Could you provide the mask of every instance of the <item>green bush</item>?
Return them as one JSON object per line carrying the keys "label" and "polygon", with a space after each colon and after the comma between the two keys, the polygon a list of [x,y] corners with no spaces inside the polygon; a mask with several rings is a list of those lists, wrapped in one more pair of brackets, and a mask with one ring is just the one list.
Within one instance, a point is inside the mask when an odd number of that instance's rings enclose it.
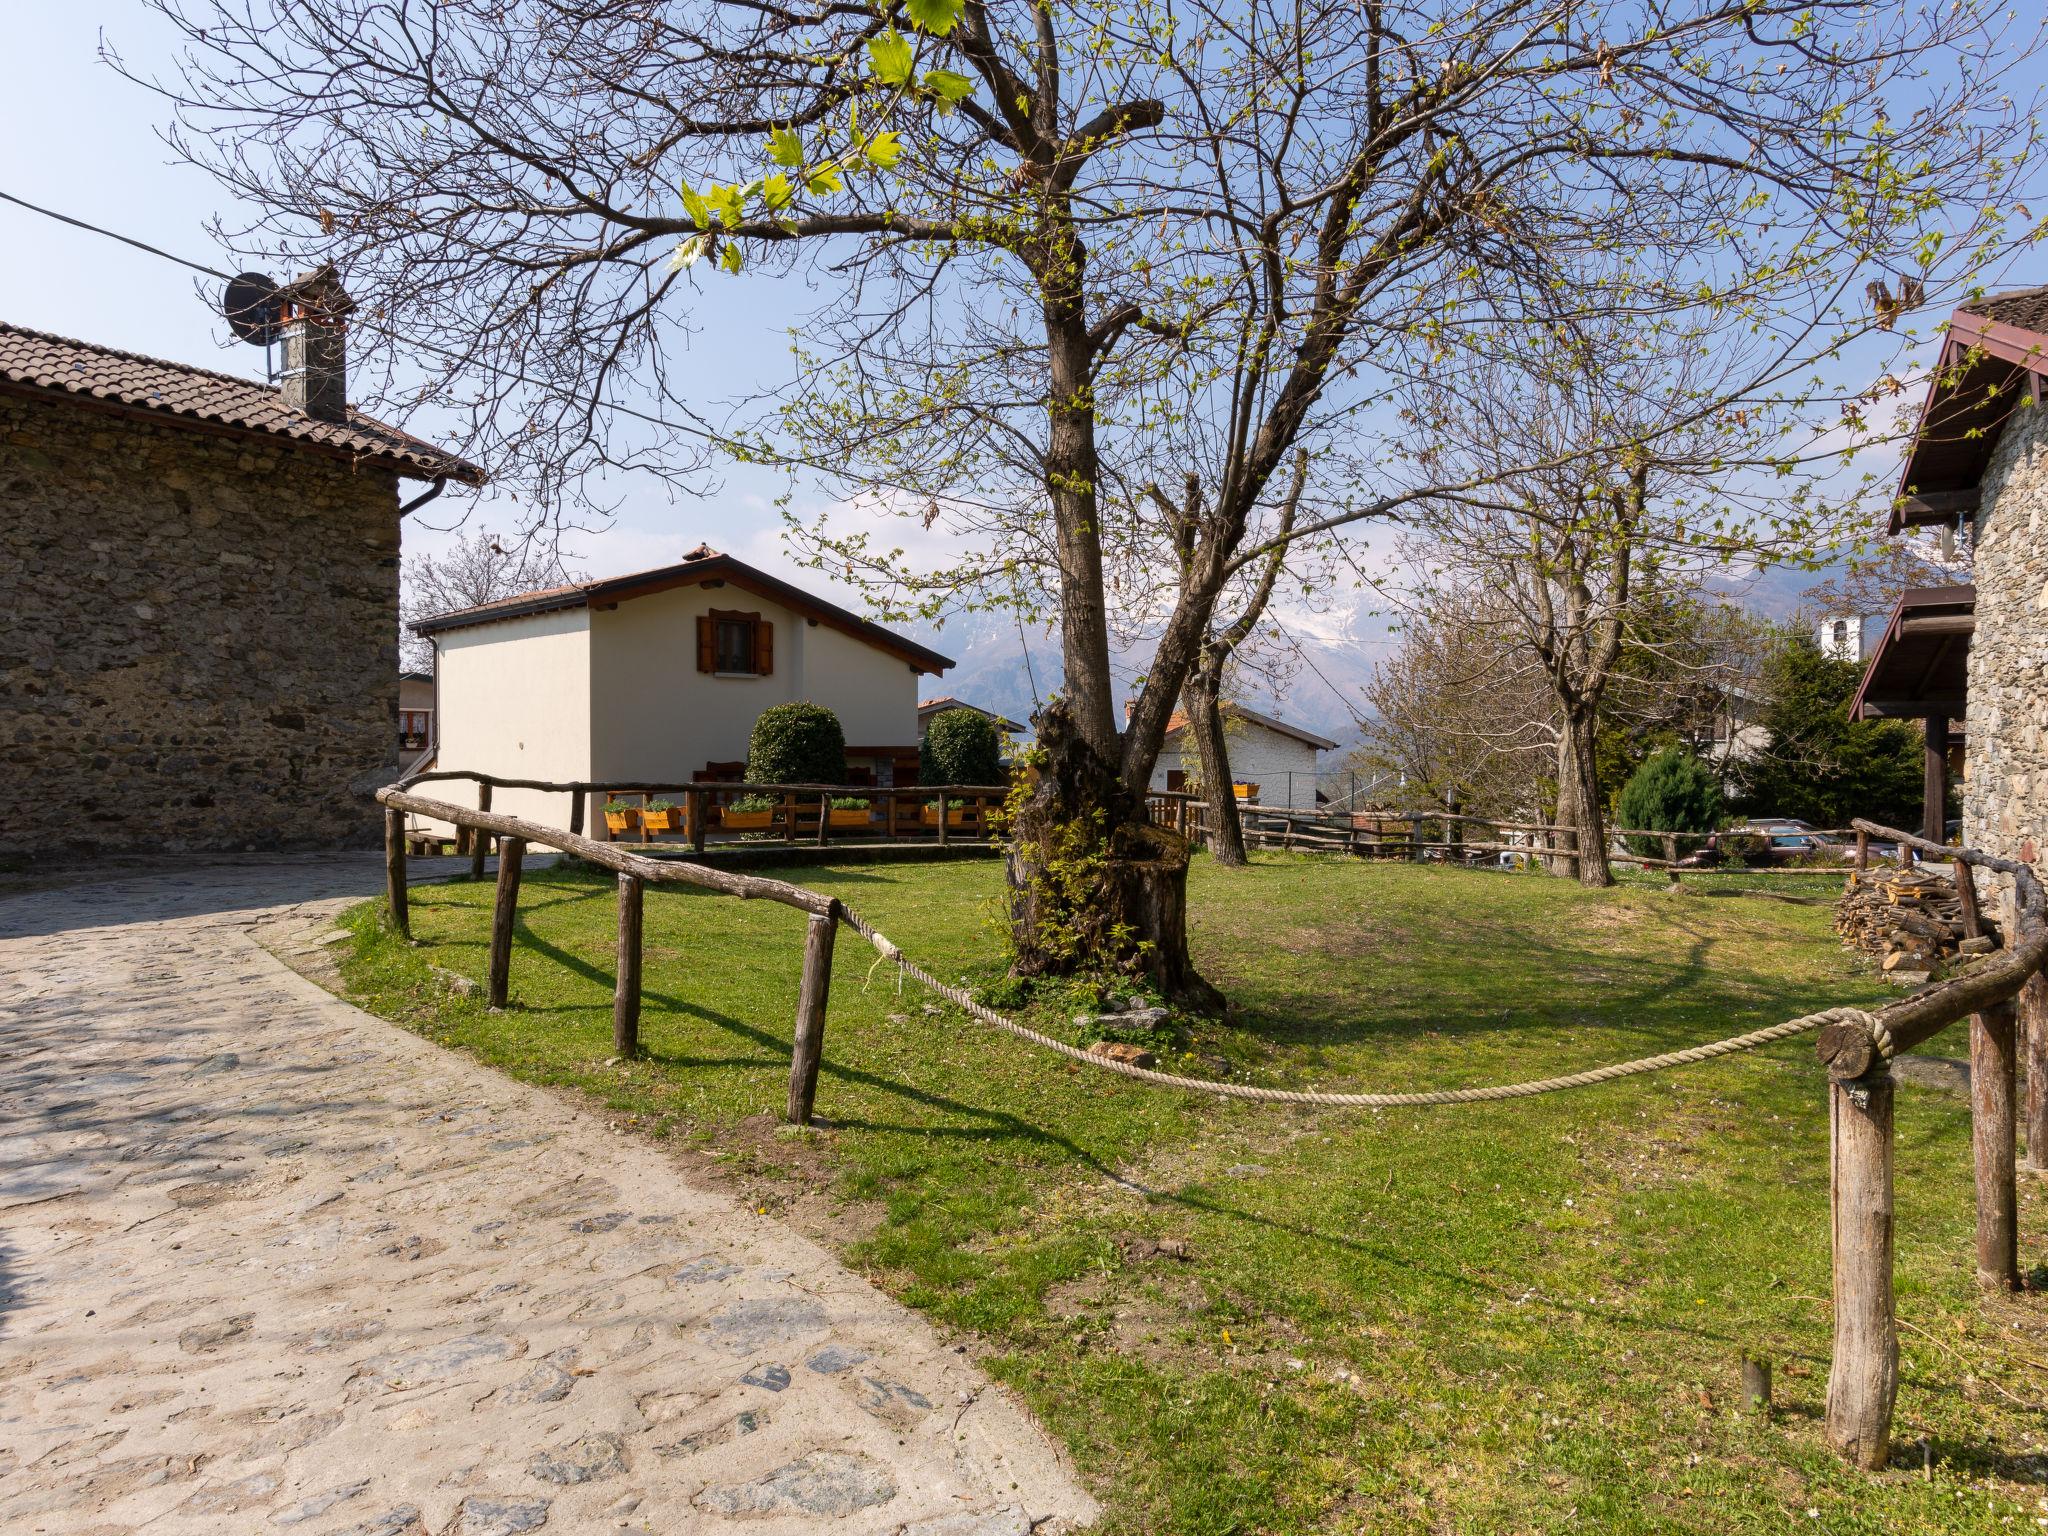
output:
{"label": "green bush", "polygon": [[[1722,813],[1722,793],[1714,773],[1694,755],[1680,747],[1667,747],[1644,761],[1626,783],[1617,802],[1617,818],[1624,827],[1702,835],[1714,831]],[[1648,857],[1660,857],[1664,851],[1661,837],[1631,837],[1626,840],[1632,852]],[[1680,839],[1681,853],[1697,845],[1694,838]]]}
{"label": "green bush", "polygon": [[737,797],[726,806],[727,811],[746,814],[774,811],[780,803],[777,798],[764,794],[754,794]]}
{"label": "green bush", "polygon": [[846,779],[845,740],[839,720],[831,710],[808,702],[796,702],[770,707],[758,717],[751,734],[746,772],[749,783],[841,785]]}
{"label": "green bush", "polygon": [[856,810],[866,810],[870,808],[870,802],[867,798],[847,796],[833,798],[830,805],[833,810],[849,811]]}
{"label": "green bush", "polygon": [[920,783],[929,784],[992,786],[1004,782],[999,736],[993,720],[973,709],[952,708],[938,713],[929,724],[920,745]]}

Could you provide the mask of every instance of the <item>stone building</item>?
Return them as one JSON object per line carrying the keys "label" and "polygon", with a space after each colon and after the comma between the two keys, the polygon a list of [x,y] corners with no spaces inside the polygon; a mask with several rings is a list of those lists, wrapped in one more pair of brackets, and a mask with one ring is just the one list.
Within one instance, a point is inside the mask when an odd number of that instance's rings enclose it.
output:
{"label": "stone building", "polygon": [[0,800],[0,854],[36,853],[67,845],[104,849],[274,849],[361,845],[378,836],[379,814],[369,794],[398,766],[398,553],[402,508],[400,480],[482,482],[478,469],[346,406],[340,290],[317,278],[295,288],[298,308],[286,326],[283,388],[0,324],[0,744],[8,792]]}
{"label": "stone building", "polygon": [[1996,295],[1957,308],[1947,327],[1941,365],[1925,402],[1893,512],[1892,531],[1933,526],[1969,533],[1975,589],[1942,589],[1956,602],[1949,612],[1902,613],[1886,641],[1950,642],[1946,658],[1929,658],[1929,701],[1966,719],[1968,734],[1962,837],[1967,844],[2033,862],[2048,841],[2048,417],[2040,403],[2048,383],[2048,286]]}

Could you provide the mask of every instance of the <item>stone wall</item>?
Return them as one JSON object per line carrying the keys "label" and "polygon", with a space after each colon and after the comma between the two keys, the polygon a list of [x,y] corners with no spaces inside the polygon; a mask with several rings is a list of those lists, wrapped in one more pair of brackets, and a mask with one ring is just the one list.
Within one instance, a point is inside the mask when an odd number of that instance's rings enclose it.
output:
{"label": "stone wall", "polygon": [[1976,518],[1974,566],[1976,626],[1968,659],[1967,763],[1963,836],[1968,845],[2031,860],[2048,842],[2048,411],[2022,406],[2004,429],[1982,481],[1981,508]]}
{"label": "stone wall", "polygon": [[398,542],[395,477],[276,441],[229,437],[38,398],[0,395],[0,744],[7,770],[0,805],[0,853],[63,845],[126,849],[280,849],[362,845],[379,838],[380,814],[368,794],[396,769]]}

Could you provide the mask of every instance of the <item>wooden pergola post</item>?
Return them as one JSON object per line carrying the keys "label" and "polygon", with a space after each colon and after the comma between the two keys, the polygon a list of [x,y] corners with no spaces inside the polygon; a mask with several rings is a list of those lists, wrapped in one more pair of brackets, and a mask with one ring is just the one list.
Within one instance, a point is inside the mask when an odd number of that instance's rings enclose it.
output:
{"label": "wooden pergola post", "polygon": [[393,926],[403,937],[410,938],[407,875],[407,854],[405,838],[405,813],[401,810],[386,807],[384,814],[385,830],[385,855],[388,913]]}
{"label": "wooden pergola post", "polygon": [[1923,813],[1922,837],[1938,844],[1946,842],[1948,774],[1949,720],[1945,712],[1924,718]]}
{"label": "wooden pergola post", "polygon": [[508,1002],[510,959],[525,840],[518,837],[501,837],[499,841],[499,860],[490,941],[487,998],[490,1007],[503,1008]]}
{"label": "wooden pergola post", "polygon": [[1890,1456],[1889,1427],[1897,1389],[1898,1356],[1893,1287],[1893,1083],[1888,1064],[1880,1060],[1869,1073],[1853,1080],[1830,1080],[1830,1192],[1832,1227],[1834,1320],[1833,1357],[1827,1391],[1825,1430],[1828,1441],[1843,1456],[1866,1470],[1882,1470]]}
{"label": "wooden pergola post", "polygon": [[824,1036],[834,944],[839,917],[839,905],[835,899],[827,913],[813,913],[808,920],[799,1002],[796,1018],[786,1112],[788,1123],[807,1126],[811,1123]]}
{"label": "wooden pergola post", "polygon": [[629,1059],[639,1054],[638,1032],[641,996],[644,883],[638,876],[623,873],[618,876],[618,915],[615,992],[613,1014],[613,1054]]}

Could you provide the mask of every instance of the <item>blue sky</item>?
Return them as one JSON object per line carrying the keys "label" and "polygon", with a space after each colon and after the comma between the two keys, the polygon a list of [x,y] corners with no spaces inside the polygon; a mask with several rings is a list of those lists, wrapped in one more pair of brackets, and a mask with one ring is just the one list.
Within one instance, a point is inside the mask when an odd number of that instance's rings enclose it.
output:
{"label": "blue sky", "polygon": [[[205,233],[212,216],[231,213],[217,184],[201,171],[176,164],[156,134],[168,111],[160,99],[120,77],[98,57],[103,37],[140,73],[169,72],[168,28],[138,4],[15,0],[6,23],[7,48],[0,51],[0,189],[135,236],[211,266],[230,263]],[[263,353],[232,341],[217,312],[216,283],[163,261],[0,201],[0,318],[121,348],[260,378]],[[794,567],[783,554],[773,497],[784,488],[780,476],[738,468],[696,498],[653,483],[619,482],[611,526],[571,537],[568,547],[594,575],[662,565],[703,541],[818,587],[822,579]],[[709,277],[700,285],[696,333],[676,367],[676,382],[707,405],[754,384],[781,382],[789,363],[787,328],[808,302],[801,282]],[[1304,615],[1299,627],[1354,663],[1331,667],[1339,678],[1356,678],[1358,662],[1376,648],[1380,627],[1362,615],[1339,614],[1330,625]],[[941,685],[952,689],[968,678],[1022,669],[1015,635],[1006,621],[984,657]],[[407,527],[408,552],[430,550],[447,539],[434,518],[420,518]],[[794,506],[800,513],[832,506],[830,495],[799,487]],[[2048,253],[2035,266],[2007,274],[2012,282],[2048,281]],[[487,502],[470,516],[506,525],[512,516]],[[940,648],[967,655],[966,635],[932,637]],[[2042,61],[2035,60],[2023,85],[2043,79]],[[1325,688],[1304,675],[1308,692],[1335,692],[1343,683]],[[1922,317],[1922,335],[1938,328],[1940,317]],[[1014,710],[1021,700],[1007,696],[990,704]],[[859,607],[858,595],[839,589],[838,599]],[[1328,716],[1303,700],[1302,716]],[[892,522],[887,532],[901,542],[905,529]]]}

